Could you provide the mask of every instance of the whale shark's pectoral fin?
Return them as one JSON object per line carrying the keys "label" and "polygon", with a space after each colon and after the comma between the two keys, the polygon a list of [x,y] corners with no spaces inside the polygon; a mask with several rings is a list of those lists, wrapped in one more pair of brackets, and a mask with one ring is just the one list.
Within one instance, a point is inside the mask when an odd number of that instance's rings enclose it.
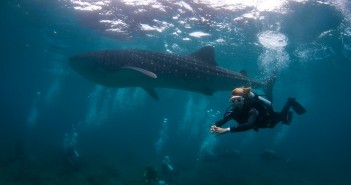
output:
{"label": "whale shark's pectoral fin", "polygon": [[156,100],[159,100],[159,97],[155,89],[151,87],[143,87],[144,90],[152,97]]}
{"label": "whale shark's pectoral fin", "polygon": [[[157,77],[158,76],[154,73],[145,69],[137,67],[131,66],[126,66],[124,67],[120,67],[123,69],[131,70],[146,77],[153,79],[156,79]],[[156,100],[159,100],[159,97],[156,91],[153,87],[142,87],[148,94]]]}
{"label": "whale shark's pectoral fin", "polygon": [[121,67],[124,69],[130,69],[141,73],[142,74],[154,79],[158,78],[156,77],[158,76],[154,73],[150,71],[137,67],[128,66],[126,67]]}

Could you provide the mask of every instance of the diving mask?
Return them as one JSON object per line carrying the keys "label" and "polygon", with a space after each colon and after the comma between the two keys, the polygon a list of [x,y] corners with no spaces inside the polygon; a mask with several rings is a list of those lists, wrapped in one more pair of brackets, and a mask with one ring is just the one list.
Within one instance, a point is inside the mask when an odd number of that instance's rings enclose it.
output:
{"label": "diving mask", "polygon": [[230,97],[229,102],[233,104],[235,107],[239,107],[243,105],[244,101],[244,98],[241,96],[231,96],[231,99]]}

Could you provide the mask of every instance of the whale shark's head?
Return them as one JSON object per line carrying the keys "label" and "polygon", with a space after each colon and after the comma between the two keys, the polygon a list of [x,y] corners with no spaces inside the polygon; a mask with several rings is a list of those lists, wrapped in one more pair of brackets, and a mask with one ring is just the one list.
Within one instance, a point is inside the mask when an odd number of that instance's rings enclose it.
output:
{"label": "whale shark's head", "polygon": [[74,56],[70,58],[69,59],[69,64],[72,69],[80,75],[85,78],[89,80],[94,82],[98,82],[97,80],[102,73],[102,68],[99,68],[99,63],[97,55],[94,55],[90,53],[86,53],[88,54],[83,54]]}
{"label": "whale shark's head", "polygon": [[70,58],[69,59],[69,64],[72,69],[78,73],[83,76],[85,76],[96,71],[99,62],[98,61],[96,56],[87,54],[83,54],[81,55],[77,55]]}
{"label": "whale shark's head", "polygon": [[138,76],[133,67],[127,65],[133,58],[128,55],[127,56],[125,51],[116,51],[107,50],[103,51],[99,51],[81,54],[69,58],[69,64],[72,69],[84,78],[96,83],[107,86],[120,87],[126,86],[130,86],[133,79],[136,81],[139,80],[140,75]]}
{"label": "whale shark's head", "polygon": [[69,64],[72,69],[85,78],[89,80],[97,83],[101,83],[105,85],[110,85],[105,83],[109,82],[105,79],[110,78],[106,75],[111,75],[111,73],[116,73],[124,64],[122,58],[122,56],[117,53],[111,54],[111,51],[96,51],[98,52],[93,52],[77,55],[69,58]]}
{"label": "whale shark's head", "polygon": [[79,72],[97,72],[93,70],[109,70],[107,71],[116,70],[125,65],[125,58],[123,54],[125,53],[116,51],[105,50],[103,51],[98,51],[86,53],[74,56],[69,59],[70,66],[76,71]]}

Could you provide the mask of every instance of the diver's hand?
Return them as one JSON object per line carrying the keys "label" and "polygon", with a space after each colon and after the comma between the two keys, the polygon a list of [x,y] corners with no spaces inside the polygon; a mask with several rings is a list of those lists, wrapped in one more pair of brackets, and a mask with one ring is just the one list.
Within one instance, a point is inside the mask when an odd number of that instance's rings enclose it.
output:
{"label": "diver's hand", "polygon": [[223,134],[229,132],[229,129],[228,128],[224,128],[218,127],[214,125],[213,127],[212,125],[210,130],[212,134],[218,134],[216,135],[220,134]]}
{"label": "diver's hand", "polygon": [[213,133],[215,132],[215,127],[217,126],[213,125],[210,127],[210,132]]}

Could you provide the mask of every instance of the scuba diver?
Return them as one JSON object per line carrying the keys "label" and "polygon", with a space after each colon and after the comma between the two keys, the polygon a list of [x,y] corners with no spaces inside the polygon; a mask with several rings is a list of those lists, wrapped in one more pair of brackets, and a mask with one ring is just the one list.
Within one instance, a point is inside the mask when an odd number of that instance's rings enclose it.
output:
{"label": "scuba diver", "polygon": [[177,180],[176,178],[177,172],[173,164],[168,155],[165,155],[162,161],[161,169],[162,175],[164,179],[165,182],[167,182],[167,184],[177,184]]}
{"label": "scuba diver", "polygon": [[[306,110],[302,105],[295,100],[295,98],[288,98],[287,102],[280,113],[273,110],[272,103],[268,100],[262,97],[251,91],[251,87],[245,88],[241,88],[235,88],[232,92],[229,100],[231,104],[224,115],[223,119],[219,120],[215,124],[211,126],[210,131],[211,133],[220,134],[231,132],[239,132],[246,131],[252,129],[256,131],[261,128],[274,128],[280,121],[284,124],[289,125],[292,119],[292,113],[293,112],[289,111],[291,106],[295,112],[300,115],[304,114]],[[232,127],[225,128],[221,128],[221,126],[228,122],[231,119],[235,120],[239,124]]]}
{"label": "scuba diver", "polygon": [[150,184],[152,185],[158,183],[158,177],[159,179],[157,171],[154,167],[150,166],[147,166],[145,169],[144,174],[143,172],[144,179],[144,183],[146,184]]}
{"label": "scuba diver", "polygon": [[77,129],[73,126],[71,131],[70,132],[65,134],[64,141],[64,155],[65,159],[69,166],[74,167],[72,168],[78,169],[80,165],[79,158],[80,156],[77,149],[78,140],[78,136]]}

